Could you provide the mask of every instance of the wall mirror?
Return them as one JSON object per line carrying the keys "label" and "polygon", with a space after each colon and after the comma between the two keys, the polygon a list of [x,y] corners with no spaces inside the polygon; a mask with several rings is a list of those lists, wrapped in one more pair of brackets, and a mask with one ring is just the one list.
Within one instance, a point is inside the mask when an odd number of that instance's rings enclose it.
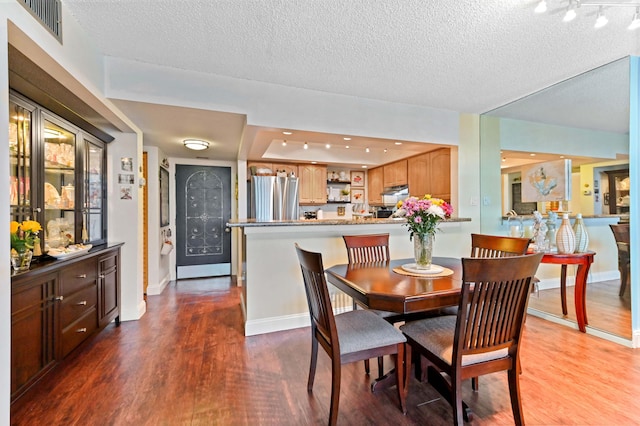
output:
{"label": "wall mirror", "polygon": [[160,227],[167,226],[170,224],[169,213],[169,172],[164,168],[160,166],[159,172],[160,194]]}
{"label": "wall mirror", "polygon": [[[549,203],[529,203],[520,199],[523,169],[528,165],[560,159],[571,159],[571,196],[565,206],[573,217],[577,212],[584,215],[590,239],[589,249],[597,252],[589,274],[587,289],[587,311],[589,328],[627,340],[632,338],[630,289],[619,295],[621,280],[618,268],[618,250],[610,224],[629,221],[630,210],[636,208],[629,200],[629,164],[630,58],[623,58],[559,83],[481,115],[480,124],[482,180],[481,189],[483,200],[481,215],[481,232],[505,235],[509,233],[505,217],[506,213],[515,208],[523,217],[525,225],[533,209],[545,213],[559,208]],[[568,290],[568,315],[562,315],[559,284],[560,265],[541,265],[541,287],[539,292],[532,294],[529,306],[533,314],[559,322],[576,322],[572,286]],[[572,285],[571,277],[575,275],[575,266],[568,265],[568,286]]]}

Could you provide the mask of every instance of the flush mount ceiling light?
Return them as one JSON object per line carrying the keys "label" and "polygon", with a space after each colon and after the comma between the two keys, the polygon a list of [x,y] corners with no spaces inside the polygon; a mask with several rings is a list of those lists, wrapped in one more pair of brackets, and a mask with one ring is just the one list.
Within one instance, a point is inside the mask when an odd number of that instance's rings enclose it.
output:
{"label": "flush mount ceiling light", "polygon": [[184,146],[188,148],[189,149],[198,151],[207,149],[209,146],[209,142],[203,140],[193,139],[185,139],[183,142]]}
{"label": "flush mount ceiling light", "polygon": [[282,133],[285,135],[292,135],[292,132],[288,131],[283,131]]}
{"label": "flush mount ceiling light", "polygon": [[[563,17],[563,21],[568,23],[572,21],[577,17],[578,9],[582,9],[586,7],[598,8],[594,28],[598,29],[606,26],[609,20],[605,15],[605,8],[618,7],[631,7],[635,8],[635,13],[632,18],[631,23],[627,28],[632,31],[640,28],[640,1],[630,1],[626,2],[618,1],[609,2],[601,1],[577,0],[568,0],[566,11]],[[543,0],[536,4],[535,13],[543,13],[547,11],[547,2]],[[556,13],[557,9],[549,11],[552,14]],[[593,16],[593,14],[584,14],[587,16]]]}

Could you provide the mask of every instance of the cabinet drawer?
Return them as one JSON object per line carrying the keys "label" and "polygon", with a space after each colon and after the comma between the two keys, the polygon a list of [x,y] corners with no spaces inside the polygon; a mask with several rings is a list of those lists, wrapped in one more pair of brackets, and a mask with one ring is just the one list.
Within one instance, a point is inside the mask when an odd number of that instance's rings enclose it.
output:
{"label": "cabinet drawer", "polygon": [[65,329],[63,329],[61,343],[62,341],[62,357],[66,356],[71,351],[75,348],[87,338],[97,329],[97,310],[93,306],[89,311],[75,322]]}
{"label": "cabinet drawer", "polygon": [[88,259],[90,260],[75,263],[66,268],[61,272],[60,277],[61,294],[65,297],[74,293],[91,283],[96,282],[97,272],[96,259]]}
{"label": "cabinet drawer", "polygon": [[61,326],[63,329],[81,317],[91,309],[96,309],[97,301],[97,288],[95,285],[91,285],[70,296],[64,298],[61,305],[60,316]]}

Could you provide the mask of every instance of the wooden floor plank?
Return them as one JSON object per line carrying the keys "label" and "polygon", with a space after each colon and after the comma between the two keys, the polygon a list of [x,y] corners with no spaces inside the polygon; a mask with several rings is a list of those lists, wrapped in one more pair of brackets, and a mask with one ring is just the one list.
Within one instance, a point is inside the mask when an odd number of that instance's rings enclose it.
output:
{"label": "wooden floor plank", "polygon": [[[320,352],[314,392],[310,394],[306,391],[310,346],[310,330],[306,328],[244,338],[240,305],[241,288],[233,286],[227,277],[205,280],[186,280],[170,284],[161,296],[148,296],[147,312],[139,321],[123,322],[119,328],[112,325],[69,358],[12,409],[12,425],[324,425],[329,420],[330,364],[327,356]],[[525,327],[521,357],[522,364],[521,387],[525,420],[530,425],[638,425],[640,418],[635,409],[640,388],[640,352],[529,315]],[[372,394],[369,387],[372,379],[364,374],[362,363],[344,365],[338,423],[345,425],[448,425],[452,423],[451,409],[430,385],[412,379],[407,400],[408,413],[405,417],[399,410],[394,388]],[[472,392],[470,384],[465,385],[464,397],[475,413],[474,426],[513,424],[505,374],[497,373],[481,378],[479,393]]]}

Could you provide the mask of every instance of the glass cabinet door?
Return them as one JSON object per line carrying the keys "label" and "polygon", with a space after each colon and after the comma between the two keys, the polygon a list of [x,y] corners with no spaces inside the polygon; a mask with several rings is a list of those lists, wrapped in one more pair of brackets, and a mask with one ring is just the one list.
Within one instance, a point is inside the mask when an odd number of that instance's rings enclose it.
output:
{"label": "glass cabinet door", "polygon": [[104,179],[105,167],[104,163],[105,159],[104,145],[99,142],[85,138],[84,144],[85,180],[85,197],[83,214],[82,233],[82,243],[89,242],[93,244],[101,243],[106,241],[105,228],[106,230],[104,213],[105,207],[105,202]]}
{"label": "glass cabinet door", "polygon": [[32,113],[33,109],[11,97],[9,104],[9,138],[10,160],[10,202],[11,220],[21,222],[28,219],[37,219],[32,202],[31,186],[33,153],[32,140]]}
{"label": "glass cabinet door", "polygon": [[77,150],[75,133],[63,127],[61,123],[56,123],[53,118],[46,117],[43,124],[42,138],[44,142],[44,177],[43,188],[45,213],[43,227],[45,231],[45,250],[67,245],[76,241],[76,199],[75,192],[76,160]]}

